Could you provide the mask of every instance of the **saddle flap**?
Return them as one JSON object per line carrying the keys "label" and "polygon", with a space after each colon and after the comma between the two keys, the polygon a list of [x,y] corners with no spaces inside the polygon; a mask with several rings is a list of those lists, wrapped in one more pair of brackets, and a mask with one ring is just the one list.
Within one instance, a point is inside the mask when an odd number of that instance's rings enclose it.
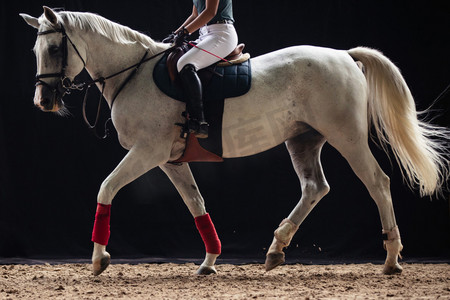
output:
{"label": "saddle flap", "polygon": [[178,60],[189,50],[189,46],[184,45],[183,46],[177,47],[171,51],[167,57],[167,67],[170,78],[174,83],[178,75],[177,64]]}
{"label": "saddle flap", "polygon": [[223,162],[223,158],[209,151],[204,149],[199,143],[197,139],[193,134],[189,134],[186,140],[186,147],[182,156],[176,160],[171,162],[171,163],[194,162]]}

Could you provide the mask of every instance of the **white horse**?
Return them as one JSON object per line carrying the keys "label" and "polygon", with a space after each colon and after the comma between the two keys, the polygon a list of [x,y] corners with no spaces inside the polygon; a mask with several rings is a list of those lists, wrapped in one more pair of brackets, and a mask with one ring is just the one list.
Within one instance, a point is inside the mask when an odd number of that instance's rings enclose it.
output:
{"label": "white horse", "polygon": [[[299,226],[317,203],[330,189],[322,170],[320,159],[321,147],[327,142],[339,151],[368,190],[379,210],[387,255],[383,272],[387,274],[400,273],[403,268],[397,263],[402,246],[393,208],[390,191],[390,181],[378,164],[368,147],[369,129],[373,125],[383,149],[391,147],[397,161],[403,169],[403,175],[409,184],[419,186],[421,195],[437,194],[448,177],[448,161],[443,139],[448,131],[418,120],[414,100],[400,72],[390,60],[377,51],[360,47],[345,51],[308,46],[297,46],[276,51],[252,59],[252,87],[246,95],[225,100],[223,123],[223,157],[227,158],[253,155],[285,143],[301,183],[302,195],[296,207],[274,232],[274,238],[266,256],[266,269],[269,270],[284,262],[283,248],[288,246]],[[167,163],[180,157],[186,141],[180,138],[180,128],[173,124],[183,121],[182,115],[185,105],[166,96],[152,82],[152,72],[157,59],[145,63],[119,94],[112,107],[112,118],[121,145],[130,151],[101,185],[98,197],[97,217],[107,216],[98,223],[107,239],[103,243],[95,242],[92,259],[94,274],[99,274],[108,266],[110,259],[106,246],[109,235],[109,208],[116,193],[124,186],[158,165],[174,184],[195,219],[206,214],[205,204],[187,163],[176,165]],[[156,42],[144,35],[91,13],[56,12],[44,6],[44,13],[39,19],[21,13],[27,23],[38,29],[39,34],[34,49],[37,59],[38,82],[33,102],[44,111],[58,112],[63,108],[61,82],[63,75],[71,80],[85,68],[93,78],[105,77],[138,62],[147,50],[151,56],[167,49],[169,45]],[[214,251],[208,251],[211,241],[201,233],[207,250],[205,259],[197,272],[201,274],[215,273],[215,261],[220,252],[220,240],[213,241]],[[110,107],[119,88],[131,70],[106,80],[104,95]]]}

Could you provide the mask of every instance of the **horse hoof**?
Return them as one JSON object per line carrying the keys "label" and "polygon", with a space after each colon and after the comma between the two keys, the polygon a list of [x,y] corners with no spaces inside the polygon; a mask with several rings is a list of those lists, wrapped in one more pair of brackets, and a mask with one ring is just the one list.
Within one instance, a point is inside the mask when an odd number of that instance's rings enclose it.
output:
{"label": "horse hoof", "polygon": [[385,265],[383,270],[383,274],[388,275],[401,274],[403,269],[398,263],[393,266],[387,266]]}
{"label": "horse hoof", "polygon": [[265,270],[268,271],[269,271],[284,263],[285,261],[285,256],[284,252],[278,252],[276,253],[268,253],[266,257],[265,266]]}
{"label": "horse hoof", "polygon": [[92,265],[93,265],[93,274],[94,276],[98,276],[100,274],[109,266],[111,259],[110,254],[108,253],[106,253],[106,255],[100,259],[94,261]]}
{"label": "horse hoof", "polygon": [[204,275],[217,274],[217,272],[214,266],[211,267],[207,266],[202,266],[202,264],[196,272],[196,275]]}

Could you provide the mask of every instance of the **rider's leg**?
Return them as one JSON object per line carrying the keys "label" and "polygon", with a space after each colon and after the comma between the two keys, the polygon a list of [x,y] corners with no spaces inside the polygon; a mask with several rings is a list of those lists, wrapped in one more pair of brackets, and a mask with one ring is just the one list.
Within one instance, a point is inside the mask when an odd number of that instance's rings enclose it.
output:
{"label": "rider's leg", "polygon": [[208,136],[208,127],[203,114],[202,89],[201,83],[197,75],[196,71],[209,66],[219,61],[220,57],[224,57],[231,53],[237,45],[238,39],[236,31],[232,24],[214,24],[214,25],[202,27],[199,31],[200,35],[197,41],[197,47],[192,48],[184,55],[180,58],[177,64],[177,69],[180,75],[183,88],[188,97],[188,111],[194,122],[189,122],[198,128],[189,128],[194,131],[196,136],[200,138]]}
{"label": "rider's leg", "polygon": [[195,66],[191,64],[186,64],[180,72],[180,76],[182,85],[184,90],[187,95],[187,109],[189,113],[189,129],[194,133],[196,137],[201,138],[208,138],[208,124],[205,119],[204,114],[203,108],[202,89],[202,85],[196,71]]}

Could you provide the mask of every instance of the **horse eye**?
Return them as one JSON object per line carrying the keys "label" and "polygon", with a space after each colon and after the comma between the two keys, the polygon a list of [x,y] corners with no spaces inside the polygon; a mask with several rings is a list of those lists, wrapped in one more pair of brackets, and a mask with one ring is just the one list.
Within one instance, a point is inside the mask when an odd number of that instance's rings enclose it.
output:
{"label": "horse eye", "polygon": [[50,55],[54,55],[58,53],[60,49],[61,48],[55,45],[53,45],[49,47],[48,50],[48,51]]}

